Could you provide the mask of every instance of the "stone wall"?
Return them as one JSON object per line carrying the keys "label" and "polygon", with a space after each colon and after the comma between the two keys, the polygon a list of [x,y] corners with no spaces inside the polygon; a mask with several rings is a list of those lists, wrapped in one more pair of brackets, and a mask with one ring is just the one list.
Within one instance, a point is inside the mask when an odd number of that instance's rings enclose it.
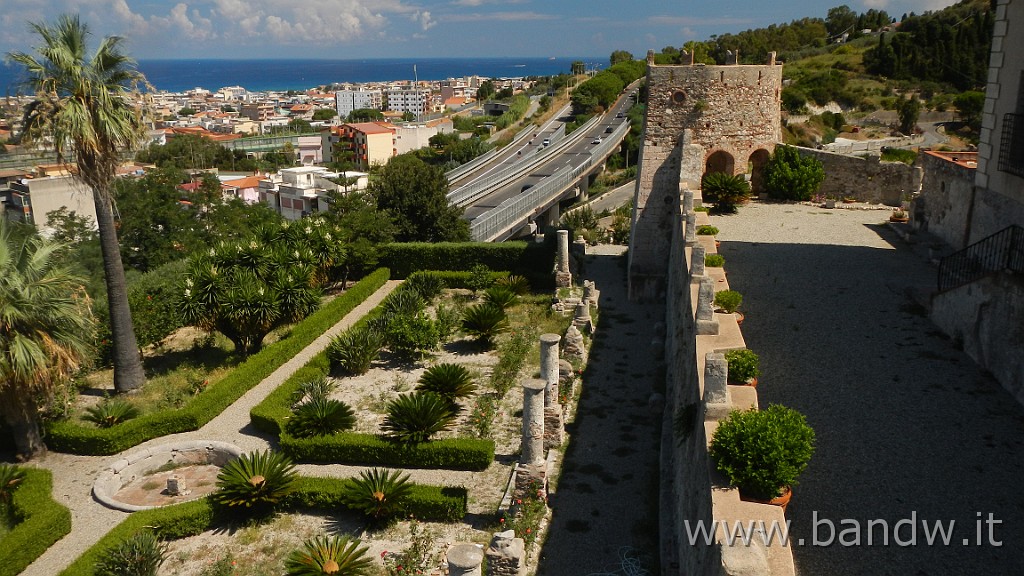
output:
{"label": "stone wall", "polygon": [[823,163],[826,177],[820,188],[819,193],[836,198],[851,197],[861,202],[880,203],[891,206],[900,206],[902,200],[908,199],[920,190],[922,181],[922,168],[909,166],[900,162],[881,162],[879,156],[870,156],[866,159],[858,156],[852,156],[800,147],[796,147],[801,155],[814,157]]}
{"label": "stone wall", "polygon": [[943,153],[924,151],[918,156],[924,175],[920,194],[912,203],[911,215],[913,225],[919,230],[933,234],[958,251],[966,246],[969,232],[969,221],[974,194],[975,160],[976,153]]}

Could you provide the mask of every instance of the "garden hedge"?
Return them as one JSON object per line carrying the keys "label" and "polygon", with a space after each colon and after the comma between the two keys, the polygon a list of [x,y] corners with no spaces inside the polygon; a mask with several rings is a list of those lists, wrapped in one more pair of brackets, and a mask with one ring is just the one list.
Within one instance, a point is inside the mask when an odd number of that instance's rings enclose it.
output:
{"label": "garden hedge", "polygon": [[89,455],[109,455],[118,453],[153,438],[198,429],[218,415],[245,393],[302,350],[383,285],[390,277],[389,269],[381,268],[367,276],[351,288],[293,327],[289,336],[265,348],[248,359],[181,408],[148,414],[109,428],[96,428],[70,421],[55,422],[48,426],[46,441],[50,448],[57,451]]}
{"label": "garden hedge", "polygon": [[[493,270],[506,270],[514,274],[528,277],[535,286],[545,285],[539,278],[553,278],[555,247],[553,242],[540,243],[518,241],[514,242],[494,243],[469,242],[465,243],[391,243],[379,247],[379,263],[391,269],[395,278],[406,278],[415,271],[426,270],[469,271],[474,265],[482,264]],[[554,279],[548,279],[549,284]]]}
{"label": "garden hedge", "polygon": [[[175,505],[136,512],[115,527],[60,574],[60,576],[93,576],[94,567],[105,551],[116,546],[142,530],[156,528],[160,537],[167,540],[178,539],[199,534],[205,531],[231,524],[231,518],[222,516],[207,498]],[[468,491],[462,487],[441,487],[425,485],[413,485],[405,511],[421,520],[431,521],[454,522],[464,517],[468,510]],[[340,496],[345,485],[350,479],[311,477],[300,477],[295,490],[284,501],[282,509],[287,510],[317,509],[333,512],[342,507]]]}
{"label": "garden hedge", "polygon": [[53,544],[71,531],[71,514],[68,508],[52,499],[52,476],[49,470],[33,468],[22,468],[25,473],[24,481],[13,491],[11,506],[16,524],[8,534],[3,537],[0,549],[0,576],[13,576],[21,572]]}

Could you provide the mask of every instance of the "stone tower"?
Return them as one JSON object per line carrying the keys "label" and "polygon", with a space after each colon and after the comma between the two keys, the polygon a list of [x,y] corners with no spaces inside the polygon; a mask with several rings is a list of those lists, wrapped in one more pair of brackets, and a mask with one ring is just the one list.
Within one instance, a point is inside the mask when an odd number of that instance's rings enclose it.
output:
{"label": "stone tower", "polygon": [[740,65],[736,54],[729,55],[732,63],[721,66],[694,64],[692,54],[682,54],[691,62],[679,65],[655,65],[651,50],[648,54],[647,81],[648,97],[638,175],[636,183],[629,255],[629,290],[631,299],[655,299],[664,295],[671,223],[671,218],[679,216],[681,191],[686,188],[696,191],[705,172],[726,172],[730,174],[749,174],[755,193],[759,191],[763,166],[781,138],[781,112],[782,66],[772,53],[767,65]]}

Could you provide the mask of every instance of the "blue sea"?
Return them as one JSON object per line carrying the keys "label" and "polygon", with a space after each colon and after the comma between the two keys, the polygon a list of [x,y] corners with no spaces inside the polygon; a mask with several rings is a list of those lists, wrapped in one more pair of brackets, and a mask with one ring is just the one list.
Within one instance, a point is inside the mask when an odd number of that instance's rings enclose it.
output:
{"label": "blue sea", "polygon": [[[606,67],[606,57],[565,57],[549,58],[483,57],[477,58],[405,58],[337,60],[301,59],[260,59],[238,60],[199,59],[183,60],[139,60],[138,68],[158,91],[181,92],[199,87],[213,91],[230,86],[241,86],[249,91],[302,90],[332,83],[351,82],[371,82],[401,80],[439,80],[470,75],[477,75],[495,78],[527,76],[547,76],[570,72],[571,63],[577,60]],[[0,65],[0,87],[6,95],[18,93],[15,84],[19,70],[9,65]]]}

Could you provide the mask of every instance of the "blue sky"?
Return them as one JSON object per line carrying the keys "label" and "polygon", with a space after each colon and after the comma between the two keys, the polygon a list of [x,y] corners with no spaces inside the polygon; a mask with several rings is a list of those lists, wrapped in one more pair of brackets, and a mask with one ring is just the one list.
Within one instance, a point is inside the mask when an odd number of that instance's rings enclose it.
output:
{"label": "blue sky", "polygon": [[[0,20],[0,53],[30,50],[35,40],[28,30],[28,22],[45,21],[62,12],[78,13],[97,36],[120,35],[127,38],[127,52],[137,59],[168,58],[333,58],[501,56],[528,56],[605,55],[621,48],[641,57],[648,50],[686,42],[805,17],[821,17],[843,1],[785,0],[758,2],[749,0],[679,1],[651,0],[114,0],[4,0]],[[857,12],[881,8],[898,18],[905,12],[933,10],[953,4],[953,0],[853,0],[844,3]]]}

